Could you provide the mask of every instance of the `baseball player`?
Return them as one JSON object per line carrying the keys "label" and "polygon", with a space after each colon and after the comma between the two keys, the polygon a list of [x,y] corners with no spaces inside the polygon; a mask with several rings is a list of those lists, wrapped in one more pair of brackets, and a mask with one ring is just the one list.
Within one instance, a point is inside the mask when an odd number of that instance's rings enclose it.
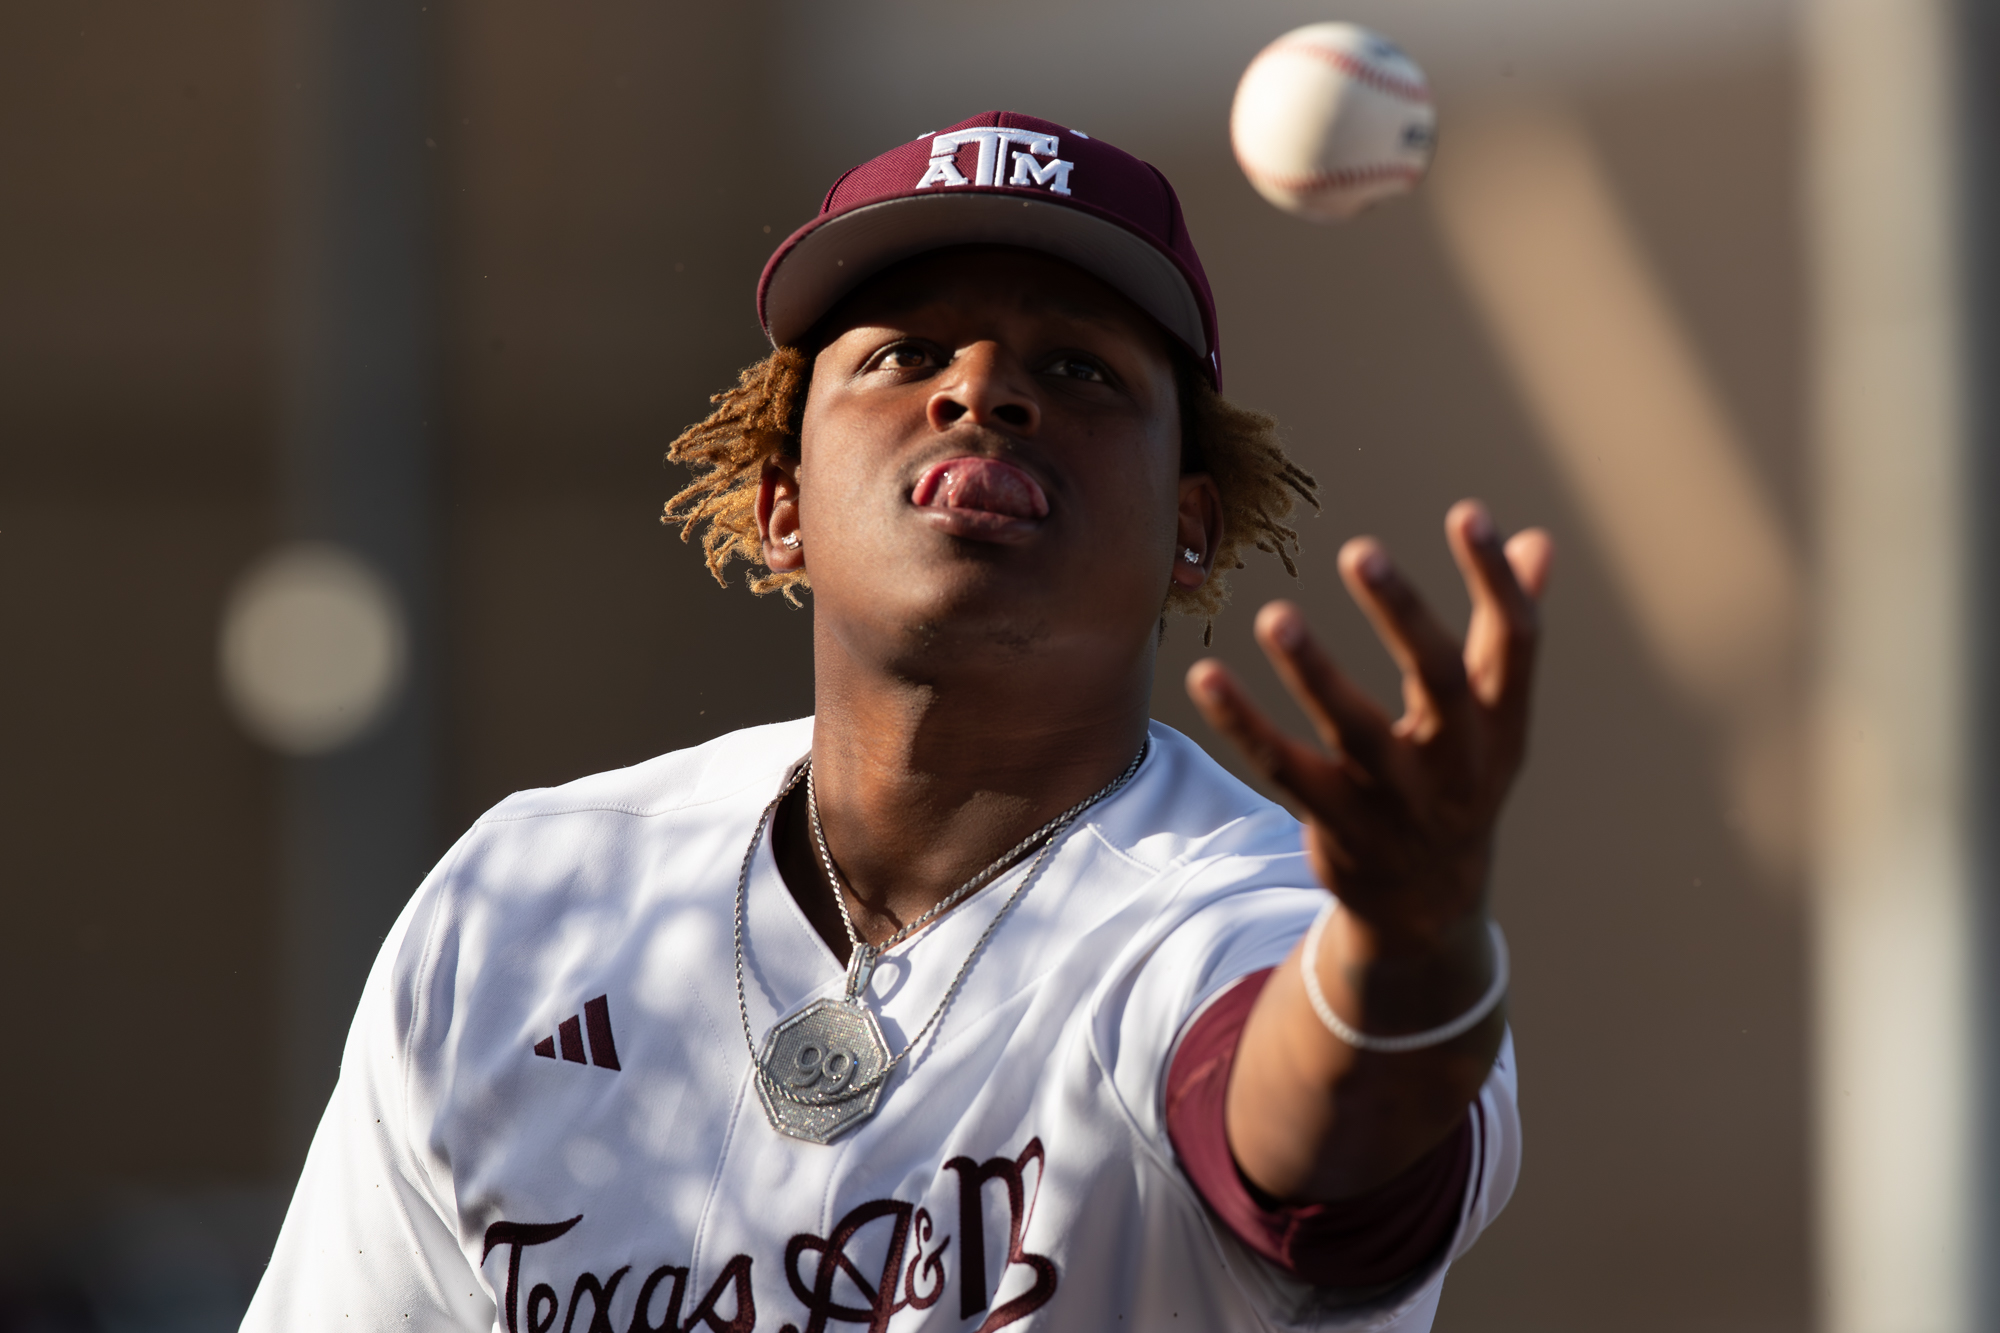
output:
{"label": "baseball player", "polygon": [[1323,654],[1289,605],[1263,608],[1257,637],[1321,733],[1316,746],[1274,728],[1219,662],[1196,665],[1188,686],[1207,718],[1299,803],[1304,827],[1146,714],[1164,614],[1218,610],[1224,576],[1253,547],[1292,563],[1291,501],[1315,496],[1264,418],[1226,403],[1212,295],[1168,182],[1148,165],[1073,128],[996,112],[918,138],[848,172],[764,269],[757,304],[775,349],[672,447],[696,478],[668,507],[719,576],[742,559],[757,591],[812,592],[816,714],[502,802],[461,838],[400,916],[367,983],[340,1074],[246,1330],[499,1329],[506,1333],[1281,1329],[1426,1330],[1446,1271],[1507,1201],[1519,1152],[1503,944],[1485,909],[1494,817],[1521,758],[1546,538],[1531,531],[1503,544],[1479,505],[1459,504],[1445,526],[1475,607],[1464,643],[1436,621],[1376,543],[1349,542],[1339,570],[1403,669],[1406,712],[1391,722]]}

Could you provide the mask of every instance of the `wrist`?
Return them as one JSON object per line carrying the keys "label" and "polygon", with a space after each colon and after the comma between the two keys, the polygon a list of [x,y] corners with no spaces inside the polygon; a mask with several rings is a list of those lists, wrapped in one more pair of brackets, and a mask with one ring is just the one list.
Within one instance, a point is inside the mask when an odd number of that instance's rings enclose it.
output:
{"label": "wrist", "polygon": [[1485,952],[1491,921],[1483,899],[1466,910],[1419,915],[1376,913],[1362,914],[1344,900],[1336,898],[1327,933],[1336,940],[1342,956],[1356,963],[1380,963],[1402,967],[1479,955]]}
{"label": "wrist", "polygon": [[1314,925],[1301,966],[1312,970],[1308,993],[1317,992],[1314,1005],[1326,1026],[1349,1044],[1367,1046],[1350,1038],[1356,1033],[1393,1038],[1427,1032],[1474,1013],[1474,1026],[1492,1011],[1505,987],[1505,947],[1501,935],[1482,908],[1462,915],[1432,931],[1386,931],[1334,902]]}

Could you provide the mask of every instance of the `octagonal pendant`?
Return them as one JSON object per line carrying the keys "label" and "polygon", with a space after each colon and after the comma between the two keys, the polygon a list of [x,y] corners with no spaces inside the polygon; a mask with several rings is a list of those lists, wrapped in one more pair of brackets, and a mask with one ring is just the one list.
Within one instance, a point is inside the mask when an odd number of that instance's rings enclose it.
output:
{"label": "octagonal pendant", "polygon": [[758,1063],[757,1090],[771,1125],[786,1136],[825,1145],[875,1113],[884,1089],[880,1078],[889,1061],[888,1048],[875,1015],[860,1004],[824,999],[771,1028]]}

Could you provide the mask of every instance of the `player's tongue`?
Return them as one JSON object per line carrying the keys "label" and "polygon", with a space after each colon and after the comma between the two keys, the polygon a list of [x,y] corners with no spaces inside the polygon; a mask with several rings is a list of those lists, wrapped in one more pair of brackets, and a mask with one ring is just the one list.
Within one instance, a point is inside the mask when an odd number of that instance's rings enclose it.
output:
{"label": "player's tongue", "polygon": [[910,497],[917,506],[981,511],[1020,519],[1038,519],[1046,516],[1050,510],[1043,489],[1028,474],[1013,465],[991,458],[959,457],[934,464],[921,476]]}

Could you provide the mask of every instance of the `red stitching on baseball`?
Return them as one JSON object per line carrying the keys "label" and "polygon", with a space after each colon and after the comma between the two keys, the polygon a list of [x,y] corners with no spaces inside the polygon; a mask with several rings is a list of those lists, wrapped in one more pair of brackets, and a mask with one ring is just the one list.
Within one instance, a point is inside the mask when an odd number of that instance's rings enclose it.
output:
{"label": "red stitching on baseball", "polygon": [[1239,164],[1247,175],[1283,190],[1305,193],[1363,185],[1385,180],[1402,180],[1414,183],[1422,179],[1424,172],[1421,168],[1395,163],[1385,163],[1293,175],[1263,169],[1239,157]]}
{"label": "red stitching on baseball", "polygon": [[1281,39],[1260,53],[1259,59],[1281,52],[1295,52],[1323,61],[1362,83],[1418,103],[1429,105],[1432,99],[1428,88],[1386,74],[1346,52],[1330,49],[1306,40]]}

